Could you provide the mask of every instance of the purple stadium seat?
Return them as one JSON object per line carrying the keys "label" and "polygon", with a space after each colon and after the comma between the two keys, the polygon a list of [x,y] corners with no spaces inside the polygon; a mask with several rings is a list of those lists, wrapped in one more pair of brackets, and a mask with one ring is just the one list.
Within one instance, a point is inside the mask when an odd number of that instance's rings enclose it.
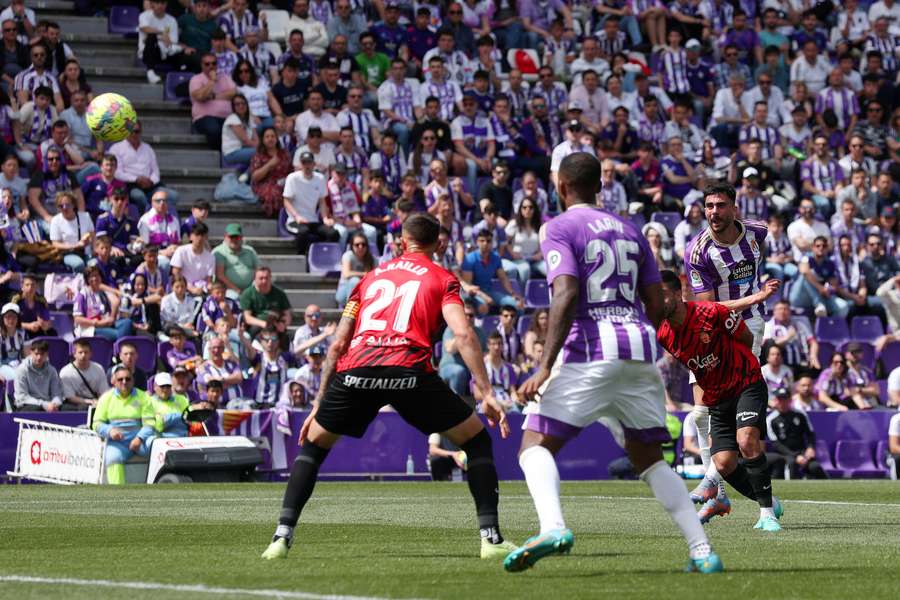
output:
{"label": "purple stadium seat", "polygon": [[632,215],[629,215],[629,219],[639,230],[646,224],[646,220],[643,213],[637,213]]}
{"label": "purple stadium seat", "polygon": [[828,475],[834,477],[843,477],[843,471],[834,467],[829,449],[828,444],[825,440],[820,439],[817,440],[815,449],[816,453],[816,458]]}
{"label": "purple stadium seat", "polygon": [[517,325],[517,330],[518,334],[522,337],[524,342],[524,337],[530,326],[532,319],[532,315],[523,315],[519,317]]}
{"label": "purple stadium seat", "polygon": [[876,317],[866,316],[856,316],[851,320],[850,327],[850,339],[862,342],[873,342],[885,333],[880,319]]}
{"label": "purple stadium seat", "polygon": [[883,347],[879,356],[886,373],[890,373],[895,368],[900,367],[900,341],[894,341],[887,344]]}
{"label": "purple stadium seat", "polygon": [[277,225],[277,232],[279,237],[284,238],[290,239],[294,239],[294,234],[287,230],[286,225],[287,215],[286,210],[282,208],[279,214]]}
{"label": "purple stadium seat", "polygon": [[497,329],[500,319],[499,315],[488,315],[483,318],[481,327],[485,334],[489,334]]}
{"label": "purple stadium seat", "polygon": [[870,478],[883,477],[885,474],[883,470],[877,468],[873,461],[870,442],[861,440],[841,440],[836,443],[835,456],[835,466],[843,470],[848,477],[859,477]]}
{"label": "purple stadium seat", "polygon": [[887,440],[881,440],[876,444],[875,455],[875,462],[876,466],[888,472],[889,471],[889,467],[886,462],[889,452],[889,445]]}
{"label": "purple stadium seat", "polygon": [[137,37],[137,32],[140,10],[135,6],[123,6],[120,5],[111,7],[108,23],[108,33],[122,35],[129,37]]}
{"label": "purple stadium seat", "polygon": [[49,362],[58,370],[62,369],[70,360],[70,348],[68,343],[60,337],[35,337],[33,341],[39,340],[47,342],[49,347]]}
{"label": "purple stadium seat", "polygon": [[846,320],[838,317],[821,317],[816,320],[815,329],[816,338],[821,342],[828,341],[836,344],[840,344],[850,339],[850,332]]}
{"label": "purple stadium seat", "polygon": [[[875,365],[875,350],[872,344],[865,342],[858,342],[862,348],[863,353],[862,364],[870,369],[874,369]],[[840,345],[838,349],[845,354],[850,343],[851,342],[846,342]]]}
{"label": "purple stadium seat", "polygon": [[58,311],[50,311],[50,318],[53,328],[57,331],[57,336],[68,342],[74,341],[74,329],[73,320],[71,314],[69,313]]}
{"label": "purple stadium seat", "polygon": [[190,72],[180,71],[171,71],[166,74],[164,89],[164,100],[171,101],[187,101],[189,96],[181,96],[176,91],[176,87],[180,84],[189,81],[194,74]]}
{"label": "purple stadium seat", "polygon": [[118,355],[119,349],[122,344],[129,342],[134,345],[138,353],[137,366],[144,371],[148,373],[152,373],[156,371],[157,354],[157,345],[155,341],[147,337],[139,336],[126,336],[116,340],[113,349],[114,353]]}
{"label": "purple stadium seat", "polygon": [[526,281],[525,290],[525,294],[526,306],[534,308],[544,308],[549,307],[550,301],[548,285],[546,279],[531,279]]}
{"label": "purple stadium seat", "polygon": [[829,367],[831,358],[837,348],[832,342],[819,342],[818,356],[819,362],[823,369]]}
{"label": "purple stadium seat", "polygon": [[[164,362],[164,371],[170,371],[170,370],[166,361],[167,352],[172,349],[171,343],[167,341],[157,343],[156,350],[157,356]],[[185,341],[185,349],[190,349],[197,353],[195,345],[192,341]]]}
{"label": "purple stadium seat", "polygon": [[651,215],[651,222],[658,222],[663,224],[671,235],[673,234],[675,228],[683,219],[682,214],[678,212],[670,212],[662,211],[660,212],[656,212]]}
{"label": "purple stadium seat", "polygon": [[[518,295],[522,296],[522,289],[520,284],[518,280],[514,280],[510,279],[510,283],[511,287]],[[496,279],[492,279],[492,286],[493,290],[503,293],[506,293],[505,290],[500,282],[500,280],[495,278]]]}
{"label": "purple stadium seat", "polygon": [[325,274],[339,272],[341,268],[341,261],[342,251],[337,243],[322,242],[318,242],[310,245],[308,252],[308,269],[310,273],[314,273]]}
{"label": "purple stadium seat", "polygon": [[87,340],[91,348],[92,354],[92,361],[96,362],[106,370],[112,365],[113,351],[113,343],[105,338],[99,337],[83,337],[81,339]]}

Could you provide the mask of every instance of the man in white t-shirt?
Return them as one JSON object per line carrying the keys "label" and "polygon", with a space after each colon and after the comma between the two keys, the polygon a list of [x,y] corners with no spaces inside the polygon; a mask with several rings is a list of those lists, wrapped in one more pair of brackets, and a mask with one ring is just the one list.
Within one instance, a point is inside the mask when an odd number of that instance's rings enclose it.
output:
{"label": "man in white t-shirt", "polygon": [[321,92],[316,90],[311,90],[308,97],[307,110],[299,114],[295,121],[295,133],[299,144],[305,143],[309,129],[314,126],[319,127],[322,132],[324,143],[332,149],[339,140],[340,127],[335,116],[329,112],[324,110],[324,99]]}
{"label": "man in white t-shirt", "polygon": [[869,23],[874,24],[878,18],[884,17],[888,20],[890,33],[894,35],[900,35],[900,5],[894,0],[880,0],[870,5],[868,12],[868,17]]}
{"label": "man in white t-shirt", "polygon": [[170,264],[172,277],[183,276],[187,282],[188,293],[195,296],[201,296],[205,295],[215,273],[215,259],[208,245],[208,228],[205,223],[197,222],[192,226],[189,237],[190,243],[179,246],[173,254]]}
{"label": "man in white t-shirt", "polygon": [[179,30],[177,22],[174,17],[166,13],[166,0],[150,0],[150,10],[143,11],[139,16],[138,31],[138,55],[147,68],[147,79],[150,84],[160,83],[161,79],[154,70],[162,65],[168,65],[177,70],[183,66],[185,57],[195,53],[195,49],[179,42]]}
{"label": "man in white t-shirt", "polygon": [[795,260],[799,261],[805,253],[811,251],[814,238],[821,236],[831,240],[831,230],[827,224],[815,218],[815,206],[812,200],[805,198],[799,204],[799,218],[792,222],[787,228],[786,233],[791,243]]}
{"label": "man in white t-shirt", "polygon": [[583,131],[583,127],[580,121],[574,119],[567,122],[565,136],[566,139],[554,148],[551,155],[551,180],[555,190],[556,184],[556,178],[562,160],[571,154],[578,152],[587,152],[595,156],[595,151],[590,143],[585,144],[582,140]]}
{"label": "man in white t-shirt", "polygon": [[330,242],[337,242],[340,236],[337,230],[324,224],[320,217],[320,207],[324,205],[327,194],[325,176],[315,170],[315,158],[311,152],[304,152],[299,156],[300,170],[293,172],[286,178],[283,193],[284,207],[287,214],[286,228],[296,235],[298,254],[305,255],[310,244],[321,241]]}
{"label": "man in white t-shirt", "polygon": [[56,201],[58,212],[51,218],[49,230],[50,240],[54,246],[62,251],[64,264],[75,272],[82,272],[86,265],[86,252],[93,240],[94,226],[89,214],[83,211],[77,211],[75,196],[69,192],[58,194]]}

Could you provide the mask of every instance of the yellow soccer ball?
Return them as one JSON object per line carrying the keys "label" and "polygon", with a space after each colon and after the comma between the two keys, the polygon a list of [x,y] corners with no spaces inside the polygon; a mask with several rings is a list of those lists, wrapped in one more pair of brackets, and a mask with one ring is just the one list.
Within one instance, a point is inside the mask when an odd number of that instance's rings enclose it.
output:
{"label": "yellow soccer ball", "polygon": [[117,142],[126,138],[137,125],[137,115],[131,102],[123,96],[115,93],[105,93],[93,99],[87,108],[86,117],[87,125],[96,139],[106,142]]}

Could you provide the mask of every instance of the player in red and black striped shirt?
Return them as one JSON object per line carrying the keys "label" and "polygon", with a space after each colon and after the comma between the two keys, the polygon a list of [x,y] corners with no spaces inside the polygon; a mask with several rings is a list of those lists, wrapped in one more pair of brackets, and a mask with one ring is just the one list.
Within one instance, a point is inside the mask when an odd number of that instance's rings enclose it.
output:
{"label": "player in red and black striped shirt", "polygon": [[[657,331],[657,339],[665,349],[694,373],[703,392],[702,403],[709,408],[712,459],[718,471],[736,490],[760,504],[760,517],[755,528],[778,532],[781,528],[776,511],[780,512],[780,504],[773,500],[770,476],[764,450],[768,392],[758,361],[752,352],[753,336],[739,315],[720,304],[712,302],[683,302],[680,278],[673,271],[662,271],[665,318]],[[706,522],[713,516],[729,514],[730,502],[725,498],[716,498],[717,487],[709,487],[707,501],[700,513],[701,521]],[[738,450],[745,460],[743,464],[738,463]]]}
{"label": "player in red and black striped shirt", "polygon": [[459,280],[432,260],[437,245],[441,225],[429,214],[411,215],[403,224],[401,242],[404,254],[367,273],[353,291],[343,313],[322,371],[320,390],[300,432],[301,450],[292,468],[274,538],[262,558],[286,558],[301,511],[312,494],[320,466],[340,436],[361,437],[383,406],[390,404],[402,418],[426,434],[438,432],[468,454],[468,484],[475,503],[481,536],[481,558],[502,560],[516,546],[503,540],[498,526],[498,481],[493,459],[491,438],[474,411],[439,378],[431,363],[431,344],[445,321],[452,332],[482,400],[482,408],[490,424],[499,423],[502,437],[509,434],[504,413],[494,398],[479,343],[460,298]]}

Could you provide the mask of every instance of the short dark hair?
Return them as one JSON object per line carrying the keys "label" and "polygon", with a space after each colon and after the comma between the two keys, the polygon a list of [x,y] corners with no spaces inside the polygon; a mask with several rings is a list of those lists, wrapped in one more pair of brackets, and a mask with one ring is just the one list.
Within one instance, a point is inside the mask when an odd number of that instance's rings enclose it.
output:
{"label": "short dark hair", "polygon": [[440,231],[440,224],[435,217],[426,213],[417,213],[409,216],[404,222],[402,226],[402,233],[410,238],[421,246],[427,247],[437,243]]}
{"label": "short dark hair", "polygon": [[660,272],[662,283],[671,290],[677,292],[681,291],[682,287],[681,281],[678,275],[674,271],[666,269],[661,271]]}
{"label": "short dark hair", "polygon": [[210,38],[214,40],[225,40],[227,37],[226,33],[221,28],[217,28],[210,34]]}
{"label": "short dark hair", "polygon": [[197,234],[203,236],[209,235],[209,228],[205,223],[201,222],[196,222],[192,227],[190,231],[191,234]]}
{"label": "short dark hair", "polygon": [[88,339],[83,337],[75,340],[72,344],[76,347],[85,348],[91,349],[90,343]]}
{"label": "short dark hair", "polygon": [[476,236],[476,239],[483,238],[489,239],[489,240],[493,239],[493,233],[490,229],[486,228],[480,230]]}
{"label": "short dark hair", "polygon": [[49,350],[49,343],[45,340],[35,340],[30,343],[29,348],[30,351],[37,351],[43,353],[47,353]]}
{"label": "short dark hair", "polygon": [[707,185],[703,191],[704,204],[707,197],[718,195],[722,195],[728,198],[731,203],[735,203],[736,197],[736,192],[734,186],[726,182],[717,182]]}
{"label": "short dark hair", "polygon": [[600,188],[600,163],[594,155],[586,152],[578,152],[569,155],[561,162],[557,176],[568,185],[580,199],[586,200],[589,204],[594,204],[596,195]]}
{"label": "short dark hair", "polygon": [[494,330],[488,335],[487,340],[490,341],[500,341],[502,344],[503,338],[499,331]]}

